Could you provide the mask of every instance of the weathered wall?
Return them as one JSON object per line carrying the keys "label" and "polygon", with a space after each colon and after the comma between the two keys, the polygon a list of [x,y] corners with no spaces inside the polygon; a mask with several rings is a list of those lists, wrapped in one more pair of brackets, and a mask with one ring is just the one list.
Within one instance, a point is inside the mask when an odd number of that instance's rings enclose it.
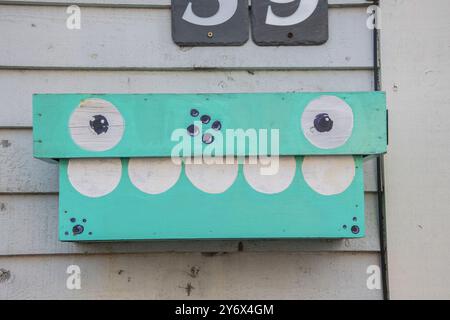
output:
{"label": "weathered wall", "polygon": [[[366,28],[366,0],[330,0],[330,41],[321,47],[257,47],[250,41],[241,48],[178,48],[171,41],[169,0],[90,0],[76,1],[82,4],[82,30],[68,30],[65,26],[66,13],[63,5],[74,1],[0,1],[0,195],[0,269],[8,270],[0,280],[0,298],[186,298],[211,298],[382,298],[382,290],[369,290],[366,285],[368,266],[380,264],[376,192],[376,169],[372,160],[365,163],[367,237],[361,240],[207,241],[187,241],[81,244],[57,242],[57,166],[32,159],[31,98],[32,93],[110,92],[119,93],[315,91],[357,91],[373,89],[372,32]],[[80,265],[82,273],[82,290],[66,290],[66,267],[72,264]]]}
{"label": "weathered wall", "polygon": [[447,120],[450,116],[449,82],[450,78],[450,26],[449,21],[450,1],[446,0],[423,1],[419,0],[382,0],[381,58],[383,90],[387,91],[390,121],[390,142],[385,164],[389,280],[391,298],[397,299],[412,298],[450,298],[450,278],[448,274],[450,263],[450,239],[449,235],[450,223],[449,197],[450,189],[450,128]]}

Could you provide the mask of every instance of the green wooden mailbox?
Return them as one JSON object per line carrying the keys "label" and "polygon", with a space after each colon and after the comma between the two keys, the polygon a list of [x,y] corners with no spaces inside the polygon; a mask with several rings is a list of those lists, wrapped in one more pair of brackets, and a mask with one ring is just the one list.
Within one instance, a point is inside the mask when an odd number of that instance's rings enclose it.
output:
{"label": "green wooden mailbox", "polygon": [[33,98],[34,156],[43,159],[58,159],[60,175],[59,214],[59,238],[64,241],[93,241],[167,239],[293,238],[355,238],[364,236],[363,157],[386,152],[386,104],[384,92],[356,92],[351,93],[267,93],[233,94],[38,94]]}

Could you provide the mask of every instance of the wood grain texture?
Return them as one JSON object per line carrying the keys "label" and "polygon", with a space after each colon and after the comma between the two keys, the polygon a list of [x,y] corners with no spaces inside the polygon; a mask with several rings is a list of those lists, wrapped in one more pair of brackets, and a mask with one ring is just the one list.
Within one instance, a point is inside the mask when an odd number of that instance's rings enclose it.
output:
{"label": "wood grain texture", "polygon": [[[273,253],[269,254],[255,253],[233,253],[210,257],[199,254],[167,254],[73,256],[33,257],[18,257],[0,258],[0,267],[9,271],[10,278],[0,284],[0,299],[179,299],[382,299],[381,290],[369,290],[366,285],[369,276],[366,272],[368,267],[379,264],[379,253],[322,253],[318,254],[304,253]],[[80,267],[81,275],[81,290],[68,290],[66,286],[67,276],[66,271],[69,265],[76,265]]]}
{"label": "wood grain texture", "polygon": [[[131,1],[123,0],[0,0],[0,4],[37,5],[51,5],[68,6],[72,4],[81,6],[116,7],[126,7],[149,8],[171,8],[170,0],[129,0]],[[331,7],[354,6],[366,6],[372,4],[373,0],[328,0],[329,6]],[[249,0],[250,4],[251,0]]]}
{"label": "wood grain texture", "polygon": [[76,93],[80,92],[91,93],[214,93],[270,92],[306,92],[370,91],[373,86],[373,77],[371,71],[358,70],[332,71],[229,71],[170,71],[166,72],[154,71],[79,71],[9,70],[0,70],[0,95],[4,98],[0,105],[0,127],[31,127],[32,119],[32,94],[37,93]]}
{"label": "wood grain texture", "polygon": [[[58,222],[58,195],[34,195],[28,194],[26,195],[0,195],[0,255],[43,255],[66,254],[125,253],[166,252],[231,252],[238,251],[239,241],[155,241],[100,243],[75,243],[61,242],[57,240]],[[366,237],[362,239],[330,240],[260,240],[242,241],[241,250],[246,251],[270,252],[333,251],[368,251],[375,252],[379,251],[376,193],[366,193],[365,202]]]}
{"label": "wood grain texture", "polygon": [[[385,159],[386,209],[388,260],[388,268],[391,299],[450,299],[450,278],[448,274],[450,262],[450,244],[449,229],[450,151],[449,144],[450,128],[447,123],[450,113],[450,99],[448,87],[450,70],[450,48],[449,44],[450,26],[448,19],[450,8],[450,1],[440,0],[424,2],[419,0],[401,1],[381,0],[383,28],[381,34],[381,49],[383,89],[387,91],[390,108],[390,140],[389,151]],[[414,33],[410,30],[411,21],[415,21]]]}
{"label": "wood grain texture", "polygon": [[342,9],[330,9],[329,14],[330,33],[328,42],[322,46],[302,47],[259,47],[250,41],[242,47],[227,47],[203,48],[179,47],[174,44],[171,37],[170,10],[110,8],[83,8],[81,30],[70,30],[65,27],[67,16],[64,8],[55,6],[17,6],[5,5],[0,7],[0,30],[4,31],[0,41],[0,68],[55,68],[146,69],[154,70],[169,69],[187,70],[204,69],[342,69],[372,69],[372,41],[371,32],[366,25],[367,16],[365,8],[354,7]]}
{"label": "wood grain texture", "polygon": [[[386,99],[383,92],[302,93],[176,94],[100,94],[38,94],[33,96],[33,117],[34,156],[38,158],[49,158],[53,159],[87,157],[143,157],[195,156],[211,154],[211,147],[215,155],[255,156],[268,152],[281,155],[358,155],[381,154],[386,152]],[[211,130],[210,124],[200,126],[190,114],[193,106],[205,115],[209,115],[222,123],[221,130]],[[103,121],[110,122],[109,131],[96,135],[89,125],[93,117],[103,117]],[[321,129],[315,118],[325,114],[330,124],[334,119],[334,125]],[[267,150],[257,146],[256,130],[267,137]],[[195,139],[186,130],[193,122],[200,132]],[[201,143],[206,134],[214,136],[213,143]],[[246,143],[240,136],[250,134],[254,136]],[[180,148],[184,143],[193,146]]]}
{"label": "wood grain texture", "polygon": [[[32,147],[32,133],[30,129],[0,129],[0,169],[0,193],[57,193],[59,188],[58,183],[58,169],[56,163],[46,162],[33,158]],[[365,191],[371,192],[377,190],[376,177],[376,159],[364,160],[364,181]]]}

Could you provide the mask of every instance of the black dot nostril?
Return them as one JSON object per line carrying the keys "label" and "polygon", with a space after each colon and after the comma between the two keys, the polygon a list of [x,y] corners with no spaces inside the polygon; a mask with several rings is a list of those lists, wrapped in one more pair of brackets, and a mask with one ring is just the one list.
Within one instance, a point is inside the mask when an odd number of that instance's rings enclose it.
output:
{"label": "black dot nostril", "polygon": [[199,131],[199,128],[195,125],[192,124],[187,127],[187,131],[190,136],[194,136],[198,135]]}
{"label": "black dot nostril", "polygon": [[200,119],[203,124],[208,124],[210,122],[211,118],[209,115],[202,115]]}
{"label": "black dot nostril", "polygon": [[211,127],[213,129],[217,131],[221,130],[222,126],[221,122],[217,120],[215,121],[214,121]]}
{"label": "black dot nostril", "polygon": [[327,113],[321,113],[317,115],[316,116],[314,120],[314,125],[315,129],[319,132],[328,132],[332,130],[333,126],[333,121]]}
{"label": "black dot nostril", "polygon": [[107,118],[102,115],[96,115],[94,116],[93,116],[89,123],[92,130],[98,135],[102,134],[107,132],[109,128],[109,124]]}
{"label": "black dot nostril", "polygon": [[73,227],[72,230],[73,234],[76,235],[83,233],[84,229],[84,227],[80,225],[77,225]]}
{"label": "black dot nostril", "polygon": [[192,117],[197,117],[199,115],[199,111],[196,109],[191,109],[190,114]]}
{"label": "black dot nostril", "polygon": [[213,135],[209,133],[205,133],[202,138],[202,141],[206,144],[210,144],[214,141],[214,137]]}
{"label": "black dot nostril", "polygon": [[351,232],[354,234],[358,234],[360,232],[360,228],[357,226],[355,225],[351,227]]}

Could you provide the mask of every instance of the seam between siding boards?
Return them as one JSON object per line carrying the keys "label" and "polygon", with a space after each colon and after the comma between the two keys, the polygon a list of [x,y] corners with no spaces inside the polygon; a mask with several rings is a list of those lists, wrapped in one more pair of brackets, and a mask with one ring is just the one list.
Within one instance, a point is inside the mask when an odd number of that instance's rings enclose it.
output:
{"label": "seam between siding boards", "polygon": [[[76,1],[71,2],[55,1],[4,1],[0,0],[0,5],[28,6],[64,6],[77,5],[80,7],[119,8],[125,8],[160,9],[170,9],[172,5],[166,4],[152,4],[122,3],[108,3],[82,2],[81,0],[78,4]],[[366,2],[344,3],[335,3],[329,4],[329,8],[338,8],[361,7],[366,7],[372,5],[374,1],[368,0]],[[249,2],[249,8],[251,5]]]}

